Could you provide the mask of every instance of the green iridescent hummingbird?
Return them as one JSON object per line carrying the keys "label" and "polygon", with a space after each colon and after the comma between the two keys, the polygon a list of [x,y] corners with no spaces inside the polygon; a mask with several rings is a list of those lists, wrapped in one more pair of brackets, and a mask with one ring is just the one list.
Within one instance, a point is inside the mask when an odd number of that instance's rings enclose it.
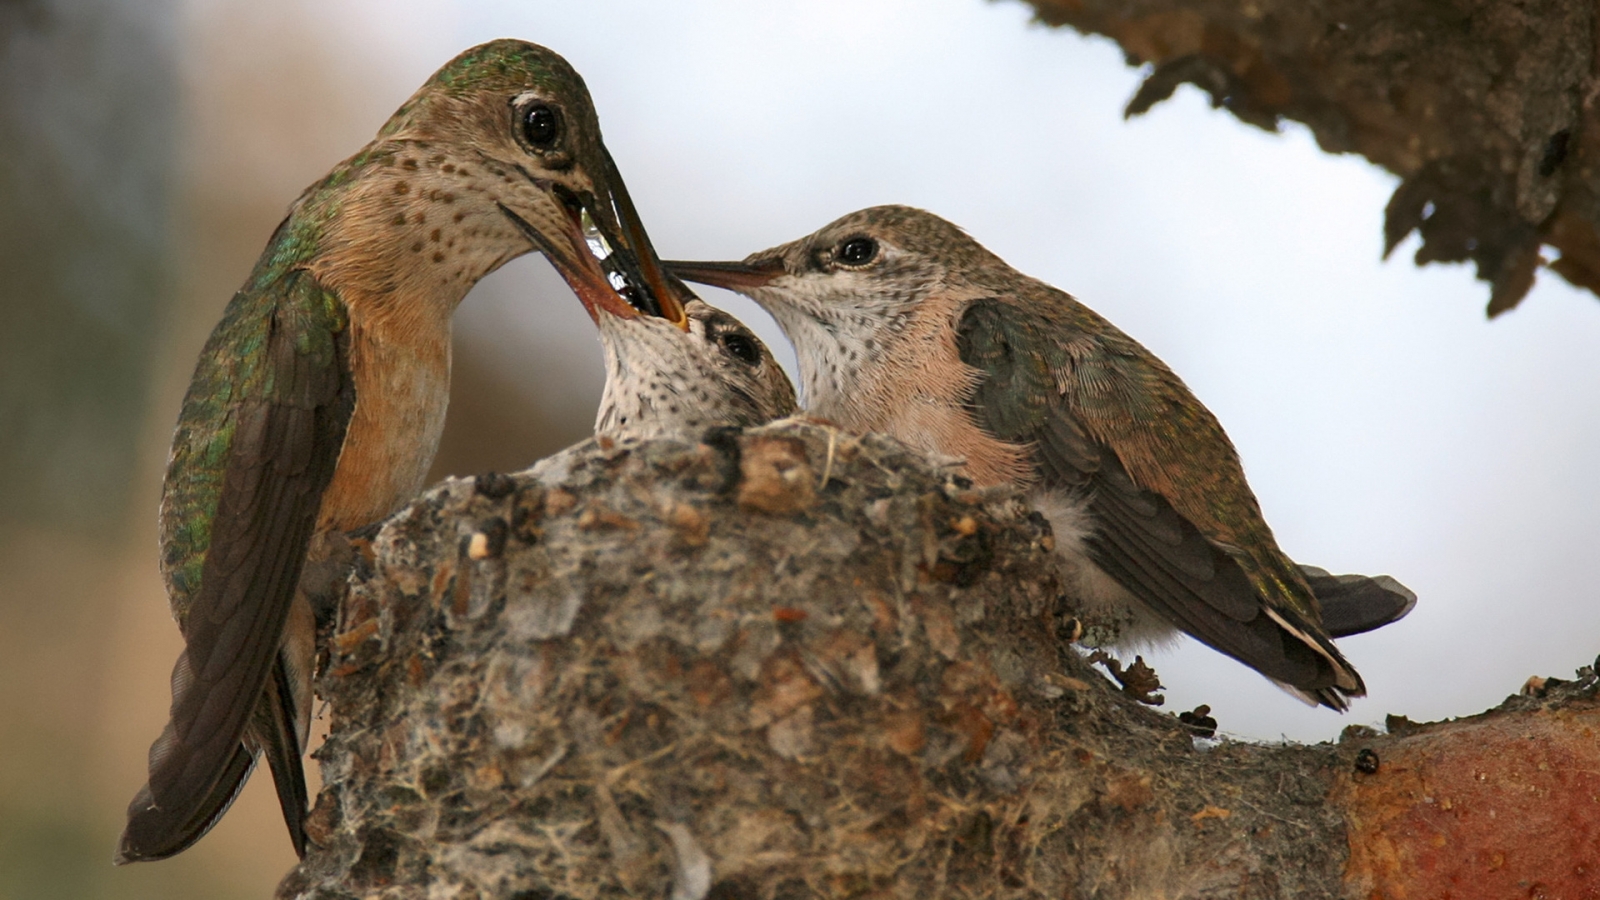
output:
{"label": "green iridescent hummingbird", "polygon": [[452,312],[475,282],[507,261],[530,251],[543,251],[585,303],[643,310],[673,329],[688,330],[677,283],[662,271],[602,140],[592,101],[581,78],[559,55],[527,42],[502,39],[468,50],[441,68],[385,124],[374,141],[307,190],[291,208],[205,346],[185,399],[173,442],[160,511],[163,575],[186,646],[173,671],[171,722],[150,750],[149,781],[132,803],[116,861],[163,859],[192,845],[224,814],[262,753],[267,757],[295,849],[304,856],[307,797],[301,761],[309,728],[316,617],[301,582],[308,554],[335,537],[383,520],[419,492],[439,441],[449,390]]}
{"label": "green iridescent hummingbird", "polygon": [[1331,640],[1316,593],[1327,595],[1342,633],[1354,633],[1392,622],[1409,611],[1416,597],[1392,579],[1334,575],[1294,564],[1277,546],[1222,426],[1170,369],[1146,349],[1067,293],[1019,273],[952,224],[927,212],[897,205],[853,212],[802,239],[753,254],[740,263],[672,262],[667,267],[685,279],[741,291],[771,313],[796,347],[807,411],[855,431],[882,431],[926,452],[963,459],[966,474],[980,485],[1019,483],[1033,486],[1032,502],[1051,522],[1073,593],[1086,610],[1123,623],[1122,637],[1133,644],[1166,638],[1178,628],[1309,700],[1343,711],[1366,687]]}

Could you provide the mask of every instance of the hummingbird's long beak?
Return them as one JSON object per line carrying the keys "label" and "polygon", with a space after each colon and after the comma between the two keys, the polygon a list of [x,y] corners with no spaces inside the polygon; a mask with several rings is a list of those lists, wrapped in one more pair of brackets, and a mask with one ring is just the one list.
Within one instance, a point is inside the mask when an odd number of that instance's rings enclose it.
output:
{"label": "hummingbird's long beak", "polygon": [[[620,216],[612,206],[612,196],[600,202],[586,192],[582,197],[560,185],[545,185],[559,212],[540,207],[539,228],[502,202],[500,211],[553,264],[597,323],[602,311],[621,318],[659,316],[686,330],[687,317],[683,310],[684,296],[693,297],[681,283],[666,284],[651,246],[628,202]],[[642,247],[642,256],[650,261],[650,267],[642,266],[635,247]],[[620,179],[611,179],[612,184],[620,185]]]}
{"label": "hummingbird's long beak", "polygon": [[669,261],[664,264],[671,272],[684,280],[737,291],[763,287],[786,272],[780,259],[775,258],[753,264],[742,262]]}
{"label": "hummingbird's long beak", "polygon": [[554,217],[555,223],[541,219],[548,228],[542,229],[534,226],[522,215],[502,203],[497,204],[501,212],[551,263],[576,294],[591,316],[597,321],[601,309],[622,317],[642,316],[621,294],[626,285],[615,285],[602,266],[602,259],[590,250],[584,226],[588,211],[572,197],[557,194],[563,212]]}
{"label": "hummingbird's long beak", "polygon": [[[628,253],[627,260],[636,267],[630,274],[645,286],[645,312],[665,318],[684,331],[688,331],[688,319],[683,305],[697,298],[681,281],[665,272],[644,229],[618,168],[607,150],[601,146],[606,179],[613,201],[616,220],[622,232],[620,236]],[[654,309],[649,303],[654,299]]]}

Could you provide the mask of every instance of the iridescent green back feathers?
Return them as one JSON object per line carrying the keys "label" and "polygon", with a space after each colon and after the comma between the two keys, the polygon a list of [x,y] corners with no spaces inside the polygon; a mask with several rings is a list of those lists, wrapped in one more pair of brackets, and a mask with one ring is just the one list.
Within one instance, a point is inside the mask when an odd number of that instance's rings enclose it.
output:
{"label": "iridescent green back feathers", "polygon": [[268,355],[269,342],[286,334],[309,367],[336,367],[337,341],[348,325],[347,311],[335,295],[321,288],[307,272],[295,270],[267,281],[261,271],[276,268],[277,253],[264,254],[250,288],[235,295],[203,349],[181,411],[169,459],[161,512],[162,566],[175,609],[187,610],[187,599],[198,590],[223,479],[237,427],[241,400],[304,404],[306,385],[278,370]]}

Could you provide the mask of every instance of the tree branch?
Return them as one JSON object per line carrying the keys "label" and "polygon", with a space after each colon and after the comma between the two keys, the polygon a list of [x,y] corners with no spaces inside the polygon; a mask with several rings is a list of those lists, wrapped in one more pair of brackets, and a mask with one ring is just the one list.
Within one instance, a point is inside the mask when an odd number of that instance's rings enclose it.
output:
{"label": "tree branch", "polygon": [[1600,293],[1600,123],[1595,117],[1600,16],[1591,0],[1105,0],[1028,0],[1042,21],[1114,38],[1133,64],[1151,64],[1152,72],[1127,109],[1140,115],[1183,83],[1194,83],[1243,121],[1274,131],[1282,117],[1306,124],[1326,152],[1357,152],[1403,178],[1384,213],[1386,254],[1415,229],[1423,238],[1415,263],[1474,261],[1480,278],[1491,283],[1490,317],[1515,307],[1532,285],[1542,243],[1557,248],[1562,256],[1549,266],[1574,284]]}

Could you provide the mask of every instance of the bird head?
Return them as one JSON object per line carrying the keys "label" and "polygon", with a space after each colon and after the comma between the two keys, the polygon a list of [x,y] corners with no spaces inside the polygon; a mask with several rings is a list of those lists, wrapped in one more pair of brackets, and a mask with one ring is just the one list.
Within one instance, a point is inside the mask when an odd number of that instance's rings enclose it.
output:
{"label": "bird head", "polygon": [[877,206],[853,212],[798,240],[755,253],[740,262],[670,262],[667,267],[681,278],[745,293],[775,316],[787,331],[803,317],[827,324],[830,329],[869,330],[891,326],[934,292],[948,285],[952,255],[979,246],[952,224],[926,211],[904,206]]}
{"label": "bird head", "polygon": [[[618,315],[652,315],[686,330],[683,301],[693,295],[662,268],[601,135],[597,115],[583,80],[563,58],[546,48],[507,38],[474,47],[442,66],[385,124],[372,144],[340,167],[307,195],[339,214],[322,218],[346,223],[347,232],[322,241],[332,266],[365,267],[365,283],[420,281],[459,289],[432,292],[459,300],[471,284],[506,261],[534,249],[543,252],[595,317],[605,308]],[[374,252],[385,228],[393,235],[384,252]],[[357,252],[340,253],[342,246],[356,247]]]}
{"label": "bird head", "polygon": [[681,331],[659,317],[602,314],[597,322],[605,353],[607,379],[595,429],[597,433],[617,433],[643,437],[677,436],[694,438],[709,427],[720,425],[750,427],[795,413],[796,401],[792,385],[766,346],[745,325],[729,314],[693,298],[685,306],[688,328]]}
{"label": "bird head", "polygon": [[957,299],[969,286],[963,261],[988,253],[954,225],[930,213],[904,206],[879,206],[853,212],[800,239],[752,254],[741,262],[669,262],[667,268],[681,278],[745,293],[772,314],[796,347],[808,409],[832,414],[859,398],[860,376],[873,360],[895,352],[893,348],[935,296]]}

